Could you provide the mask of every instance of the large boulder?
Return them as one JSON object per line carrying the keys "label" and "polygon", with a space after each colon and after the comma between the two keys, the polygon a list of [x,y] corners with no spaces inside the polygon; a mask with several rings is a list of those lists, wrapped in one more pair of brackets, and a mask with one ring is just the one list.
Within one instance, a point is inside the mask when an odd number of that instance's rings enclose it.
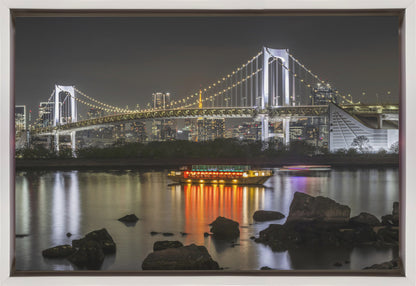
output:
{"label": "large boulder", "polygon": [[381,224],[378,218],[371,214],[365,212],[361,212],[358,216],[352,217],[350,220],[350,224],[355,225],[361,225],[378,226]]}
{"label": "large boulder", "polygon": [[176,248],[181,247],[184,245],[179,241],[169,241],[165,240],[167,241],[156,241],[153,246],[153,251],[158,251],[163,250],[169,248]]}
{"label": "large boulder", "polygon": [[50,258],[64,258],[69,256],[75,252],[77,250],[76,249],[69,245],[59,245],[61,246],[57,246],[43,250],[42,253],[43,257]]}
{"label": "large boulder", "polygon": [[286,216],[281,213],[276,211],[272,211],[258,210],[253,215],[253,219],[257,221],[262,221],[277,220],[282,219]]}
{"label": "large boulder", "polygon": [[240,233],[239,228],[239,223],[230,219],[228,219],[224,217],[219,216],[215,221],[210,224],[211,226],[211,231],[213,234],[214,238],[225,239],[233,239],[239,236]]}
{"label": "large boulder", "polygon": [[89,241],[96,241],[100,246],[105,254],[111,254],[116,252],[116,245],[113,239],[106,229],[104,228],[102,229],[93,231],[87,234],[84,238],[77,240],[73,240],[72,242],[72,246],[78,248],[79,248],[85,243]]}
{"label": "large boulder", "polygon": [[103,249],[99,242],[92,240],[88,240],[83,243],[75,253],[68,257],[68,260],[75,265],[80,268],[85,268],[89,270],[99,270],[104,260],[104,254]]}
{"label": "large boulder", "polygon": [[126,223],[135,223],[140,219],[134,214],[128,214],[130,215],[126,215],[121,218],[117,219],[120,221]]}
{"label": "large boulder", "polygon": [[144,260],[142,264],[142,269],[145,270],[220,270],[218,263],[212,259],[207,250],[204,246],[198,246],[194,244],[177,248],[170,248],[150,253]]}
{"label": "large boulder", "polygon": [[374,264],[371,266],[363,268],[363,270],[384,270],[395,269],[399,269],[399,259],[396,258],[396,259],[378,264]]}
{"label": "large boulder", "polygon": [[348,222],[350,215],[351,210],[348,206],[340,204],[331,199],[322,196],[314,197],[304,193],[296,192],[292,201],[287,221],[310,221],[317,220],[329,222],[338,222],[336,223]]}

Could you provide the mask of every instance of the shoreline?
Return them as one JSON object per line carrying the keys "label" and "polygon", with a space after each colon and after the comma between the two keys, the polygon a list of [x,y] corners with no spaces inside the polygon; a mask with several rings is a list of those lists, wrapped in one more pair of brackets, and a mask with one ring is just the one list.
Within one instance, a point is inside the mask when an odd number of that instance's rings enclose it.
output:
{"label": "shoreline", "polygon": [[15,159],[15,170],[34,169],[103,169],[114,168],[118,169],[145,168],[177,168],[183,166],[200,164],[211,165],[250,165],[253,167],[263,167],[268,168],[277,167],[281,167],[285,165],[303,165],[307,164],[326,165],[330,165],[333,167],[351,167],[355,168],[366,167],[378,168],[393,167],[399,167],[399,160],[395,158],[387,158],[383,160],[379,160],[359,158],[337,158],[332,159],[322,158],[306,158],[301,160],[291,159],[266,159],[262,158],[240,159],[231,159],[227,158],[219,159],[150,159],[130,158],[118,159],[35,159],[31,160],[23,159]]}

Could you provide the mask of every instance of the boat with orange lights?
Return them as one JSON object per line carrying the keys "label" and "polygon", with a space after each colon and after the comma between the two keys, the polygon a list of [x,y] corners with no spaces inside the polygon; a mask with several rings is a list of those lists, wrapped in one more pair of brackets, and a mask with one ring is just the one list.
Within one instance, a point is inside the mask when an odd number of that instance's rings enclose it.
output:
{"label": "boat with orange lights", "polygon": [[250,185],[262,185],[273,175],[273,171],[271,170],[260,169],[252,170],[250,166],[246,165],[192,165],[191,169],[178,170],[172,171],[168,174],[168,178],[177,183],[184,184],[227,184]]}

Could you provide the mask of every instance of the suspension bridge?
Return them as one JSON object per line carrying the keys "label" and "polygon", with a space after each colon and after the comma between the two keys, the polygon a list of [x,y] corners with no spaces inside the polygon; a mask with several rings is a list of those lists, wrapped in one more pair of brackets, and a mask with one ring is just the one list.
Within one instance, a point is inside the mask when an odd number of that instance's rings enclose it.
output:
{"label": "suspension bridge", "polygon": [[[300,117],[307,117],[326,116],[328,112],[328,103],[332,102],[345,107],[357,113],[370,114],[398,114],[398,106],[362,106],[353,102],[351,97],[341,94],[304,65],[286,49],[273,49],[264,47],[261,51],[246,62],[229,73],[221,77],[207,86],[194,93],[158,106],[134,110],[105,103],[73,86],[66,86],[56,85],[45,105],[48,112],[40,112],[40,116],[30,127],[31,134],[38,136],[55,135],[55,149],[59,151],[59,135],[71,135],[71,146],[75,151],[75,133],[79,131],[128,121],[164,118],[252,118],[261,123],[261,141],[266,142],[269,138],[269,121],[278,120],[283,122],[284,143],[289,143],[289,122]],[[101,111],[101,117],[79,120],[78,111],[80,105]]]}

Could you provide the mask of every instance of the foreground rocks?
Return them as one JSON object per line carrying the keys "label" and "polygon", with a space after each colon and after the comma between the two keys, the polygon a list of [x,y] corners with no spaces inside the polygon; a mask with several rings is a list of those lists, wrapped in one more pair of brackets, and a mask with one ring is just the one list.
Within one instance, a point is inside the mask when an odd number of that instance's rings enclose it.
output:
{"label": "foreground rocks", "polygon": [[210,224],[212,233],[214,238],[223,239],[233,239],[239,236],[240,234],[239,227],[239,223],[230,219],[228,219],[224,217],[219,216],[215,221]]}
{"label": "foreground rocks", "polygon": [[399,259],[393,259],[393,260],[386,262],[384,262],[380,264],[375,264],[371,266],[363,268],[363,270],[382,270],[395,269],[399,269]]}
{"label": "foreground rocks", "polygon": [[282,219],[286,216],[281,213],[276,211],[272,211],[258,210],[253,215],[253,219],[256,221],[262,221],[277,220]]}
{"label": "foreground rocks", "polygon": [[99,270],[104,260],[106,254],[111,254],[116,252],[116,245],[111,236],[105,228],[99,230],[93,231],[87,234],[84,238],[72,241],[72,246],[68,245],[63,245],[50,248],[43,251],[42,255],[47,258],[65,258],[78,267],[82,269],[85,268],[91,270]]}
{"label": "foreground rocks", "polygon": [[65,258],[67,257],[75,252],[77,250],[70,245],[61,245],[59,246],[53,247],[42,251],[42,256],[48,258]]}
{"label": "foreground rocks", "polygon": [[293,221],[308,221],[319,220],[329,222],[347,222],[349,219],[351,210],[348,206],[342,205],[338,203],[333,200],[322,196],[314,197],[304,193],[296,192],[290,206],[289,214],[287,220],[288,222]]}
{"label": "foreground rocks", "polygon": [[130,215],[126,215],[121,218],[117,219],[120,221],[124,223],[135,223],[140,219],[134,214],[128,214]]}
{"label": "foreground rocks", "polygon": [[361,213],[357,216],[349,218],[350,210],[349,206],[344,206],[328,198],[320,197],[315,198],[303,193],[295,193],[294,198],[291,204],[288,218],[285,224],[270,224],[269,227],[261,231],[255,241],[268,245],[275,251],[282,251],[304,247],[338,247],[351,248],[358,245],[371,245],[377,247],[389,247],[398,245],[398,228],[391,225],[381,225],[380,221],[373,215],[366,213]]}
{"label": "foreground rocks", "polygon": [[145,270],[220,270],[218,263],[212,259],[207,250],[204,246],[198,246],[192,243],[191,245],[174,248],[170,248],[150,253],[144,260],[142,264],[142,269]]}
{"label": "foreground rocks", "polygon": [[156,241],[153,246],[153,251],[158,251],[163,250],[169,248],[176,248],[181,247],[184,245],[179,241],[169,241],[165,240],[167,241]]}

